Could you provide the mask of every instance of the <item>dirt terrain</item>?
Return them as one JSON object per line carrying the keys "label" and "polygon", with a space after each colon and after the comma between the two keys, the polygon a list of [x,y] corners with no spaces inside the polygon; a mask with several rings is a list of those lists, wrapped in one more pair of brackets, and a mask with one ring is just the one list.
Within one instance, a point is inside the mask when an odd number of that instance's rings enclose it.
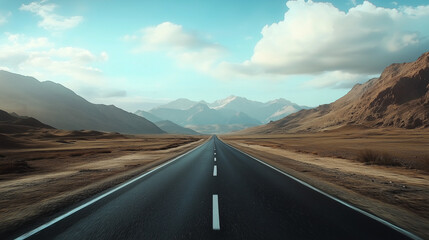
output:
{"label": "dirt terrain", "polygon": [[18,228],[29,224],[37,218],[47,216],[133,177],[183,153],[197,146],[206,140],[208,136],[160,135],[125,135],[92,131],[67,131],[51,129],[27,129],[23,131],[13,131],[13,133],[0,132],[0,236],[12,232]]}
{"label": "dirt terrain", "polygon": [[[221,139],[239,149],[269,163],[298,178],[328,193],[391,222],[424,238],[429,240],[429,130],[377,129],[347,128],[340,130],[316,133],[298,134],[233,136],[229,135],[221,136]],[[363,162],[362,155],[369,150],[381,156],[389,156],[385,162]]]}

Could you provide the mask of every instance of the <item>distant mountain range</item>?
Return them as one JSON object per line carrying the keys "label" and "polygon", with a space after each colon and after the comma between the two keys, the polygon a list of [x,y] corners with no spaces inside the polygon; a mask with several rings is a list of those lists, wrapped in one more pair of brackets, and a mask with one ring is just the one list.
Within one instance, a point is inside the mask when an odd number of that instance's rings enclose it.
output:
{"label": "distant mountain range", "polygon": [[11,73],[4,71],[0,71],[0,109],[10,112],[14,112],[20,115],[33,117],[51,126],[61,129],[74,130],[89,129],[93,130],[137,134],[157,134],[166,133],[153,123],[144,118],[125,111],[112,105],[92,104],[69,89],[59,84],[50,81],[40,82],[34,78]]}
{"label": "distant mountain range", "polygon": [[148,120],[154,123],[157,122],[162,121],[164,120],[156,116],[155,115],[148,112],[141,110],[139,110],[134,113],[137,115],[143,117]]}
{"label": "distant mountain range", "polygon": [[139,110],[134,113],[137,115],[143,117],[154,123],[160,128],[164,131],[171,134],[180,134],[197,135],[202,134],[189,128],[184,127],[177,124],[169,120],[163,120],[160,118],[148,112],[141,110]]}
{"label": "distant mountain range", "polygon": [[210,103],[203,101],[193,101],[183,98],[179,99],[153,109],[147,112],[140,110],[136,112],[137,115],[142,116],[153,122],[158,122],[162,120],[168,120],[184,127],[189,128],[202,133],[222,133],[239,130],[253,126],[257,126],[270,121],[276,120],[302,109],[308,109],[308,107],[298,105],[284,99],[278,99],[264,103],[250,100],[242,97],[230,96],[230,97]]}
{"label": "distant mountain range", "polygon": [[200,133],[193,130],[192,129],[183,127],[168,120],[161,120],[163,121],[159,121],[155,122],[156,125],[164,131],[170,134],[178,134],[195,135],[199,135]]}
{"label": "distant mountain range", "polygon": [[214,110],[223,110],[227,109],[236,112],[241,112],[262,123],[267,123],[271,121],[280,119],[290,114],[298,111],[302,109],[309,109],[309,107],[299,105],[282,98],[277,99],[263,103],[258,101],[253,101],[243,97],[234,96],[230,96],[224,99],[217,100],[212,103],[208,103],[204,101],[197,102],[182,98],[176,100],[153,109],[149,112],[155,111],[160,108],[165,109],[170,109],[187,110],[198,104],[205,105]]}
{"label": "distant mountain range", "polygon": [[89,102],[72,91],[60,84],[49,81],[41,82],[34,78],[8,72],[0,70],[0,109],[10,113],[14,112],[22,116],[31,116],[55,128],[69,130],[80,130],[85,129],[90,130],[136,134],[158,134],[162,133],[185,134],[198,134],[203,133],[207,134],[226,133],[260,125],[283,117],[308,107],[300,106],[284,99],[279,99],[263,103],[246,99],[242,97],[233,96],[210,103],[203,101],[193,101],[182,98],[160,106],[149,111],[138,111],[134,114],[125,111],[112,105],[94,104]]}
{"label": "distant mountain range", "polygon": [[429,52],[425,53],[414,62],[409,63],[393,64],[387,67],[383,72],[379,78],[374,78],[363,84],[358,84],[352,88],[350,92],[343,97],[330,104],[322,105],[316,108],[308,110],[303,110],[288,116],[278,121],[273,122],[266,125],[244,130],[242,133],[255,134],[297,132],[308,132],[328,130],[340,128],[346,126],[354,125],[374,128],[383,127],[390,127],[412,129],[429,127]]}

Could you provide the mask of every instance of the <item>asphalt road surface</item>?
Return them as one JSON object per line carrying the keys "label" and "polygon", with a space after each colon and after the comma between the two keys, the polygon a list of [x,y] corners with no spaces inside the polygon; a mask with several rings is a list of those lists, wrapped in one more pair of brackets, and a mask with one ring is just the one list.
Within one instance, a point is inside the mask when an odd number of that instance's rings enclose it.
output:
{"label": "asphalt road surface", "polygon": [[244,154],[213,137],[211,140],[189,153],[150,173],[146,174],[128,185],[108,191],[89,200],[78,208],[70,209],[53,217],[53,221],[20,237],[31,239],[390,239],[408,239],[407,233],[396,230],[387,223],[383,223],[335,200]]}

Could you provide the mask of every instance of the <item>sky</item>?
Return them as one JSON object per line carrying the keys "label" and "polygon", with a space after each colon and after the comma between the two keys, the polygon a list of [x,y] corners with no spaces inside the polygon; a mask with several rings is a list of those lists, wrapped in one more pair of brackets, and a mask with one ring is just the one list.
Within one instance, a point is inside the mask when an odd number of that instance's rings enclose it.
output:
{"label": "sky", "polygon": [[379,76],[383,69],[391,63],[413,61],[429,49],[429,0],[404,1],[374,0],[370,1],[348,0],[327,1],[231,0],[159,0],[155,1],[83,0],[66,1],[44,0],[38,1],[0,0],[0,69],[34,77],[41,81],[52,81],[62,84],[93,103],[113,104],[131,112],[141,109],[148,110],[157,105],[179,98],[185,98],[210,102],[233,95],[263,102],[279,98],[284,98],[301,105],[313,107],[334,101],[348,92],[354,85]]}

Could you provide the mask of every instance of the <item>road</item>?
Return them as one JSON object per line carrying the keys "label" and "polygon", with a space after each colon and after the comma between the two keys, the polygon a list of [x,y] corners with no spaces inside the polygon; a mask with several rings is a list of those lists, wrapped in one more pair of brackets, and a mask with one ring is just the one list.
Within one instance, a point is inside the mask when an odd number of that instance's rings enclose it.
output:
{"label": "road", "polygon": [[56,220],[32,232],[28,239],[391,239],[409,239],[406,235],[313,189],[258,161],[220,141],[216,136],[195,150],[123,187],[95,197],[84,205],[76,209],[59,213]]}

